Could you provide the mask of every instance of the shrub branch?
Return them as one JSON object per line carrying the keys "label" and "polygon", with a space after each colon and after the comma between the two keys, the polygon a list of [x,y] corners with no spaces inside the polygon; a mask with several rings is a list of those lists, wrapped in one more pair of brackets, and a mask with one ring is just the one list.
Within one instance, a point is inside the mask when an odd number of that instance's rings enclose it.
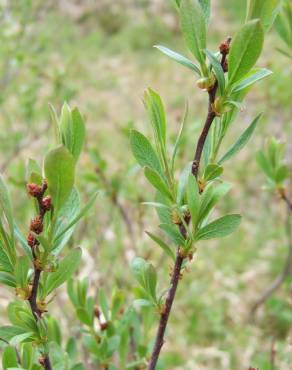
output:
{"label": "shrub branch", "polygon": [[[175,262],[171,278],[170,285],[165,302],[164,308],[160,316],[159,324],[153,349],[148,367],[148,370],[154,370],[156,366],[164,341],[164,337],[168,321],[172,307],[181,273],[183,262],[186,257],[178,247]],[[209,98],[207,117],[202,131],[196,146],[195,155],[192,165],[192,173],[197,179],[201,157],[208,133],[213,122],[216,116],[216,114],[213,109],[213,105],[215,101],[216,94],[218,87],[218,82],[216,81],[213,86],[208,92]],[[224,72],[227,72],[227,62],[226,58],[229,51],[229,46],[232,38],[228,38],[225,42],[220,45],[220,50],[222,57],[220,62]],[[187,233],[183,224],[181,223],[179,227],[181,235],[186,239]],[[223,44],[228,46],[226,48],[222,48]],[[188,216],[187,223],[190,219]]]}

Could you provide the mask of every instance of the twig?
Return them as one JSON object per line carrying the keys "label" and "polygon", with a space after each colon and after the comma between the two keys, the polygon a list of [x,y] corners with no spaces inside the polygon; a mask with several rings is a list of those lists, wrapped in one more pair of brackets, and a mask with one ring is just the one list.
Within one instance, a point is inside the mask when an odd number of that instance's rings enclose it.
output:
{"label": "twig", "polygon": [[154,370],[156,366],[159,356],[162,347],[164,343],[164,336],[168,320],[173,303],[181,273],[181,269],[184,258],[181,254],[178,249],[175,264],[171,279],[170,288],[167,294],[165,305],[164,309],[160,317],[160,321],[152,354],[150,362],[148,366],[148,370]]}
{"label": "twig", "polygon": [[[38,307],[37,302],[37,297],[39,285],[42,269],[40,268],[36,253],[36,249],[39,244],[33,233],[40,234],[43,230],[43,221],[45,214],[51,207],[50,197],[44,198],[44,195],[47,189],[47,183],[48,182],[44,181],[41,187],[35,184],[29,184],[27,186],[29,194],[36,198],[38,203],[39,213],[36,218],[31,220],[30,231],[28,237],[28,243],[32,249],[33,260],[34,268],[34,276],[32,284],[32,288],[30,296],[28,299],[31,309],[33,315],[36,321],[37,321],[41,318],[42,312]],[[44,354],[39,360],[40,364],[47,370],[52,370],[52,368],[48,354]]]}
{"label": "twig", "polygon": [[[160,319],[155,341],[148,367],[148,370],[154,370],[156,366],[164,341],[164,337],[169,317],[175,296],[179,280],[181,275],[181,271],[183,262],[186,257],[181,252],[180,248],[178,248],[174,267],[170,283],[170,287],[167,294],[163,311],[160,316]],[[201,156],[210,127],[216,116],[216,114],[213,110],[213,103],[214,103],[218,86],[218,82],[216,81],[213,87],[208,92],[209,97],[208,112],[207,117],[196,147],[194,159],[192,165],[192,173],[197,179],[200,164]],[[225,42],[220,45],[220,51],[222,56],[221,65],[224,71],[227,72],[227,64],[226,57],[229,51],[229,46],[232,38],[228,38]],[[182,222],[179,226],[181,234],[186,240],[187,232]],[[191,218],[185,220],[187,224]]]}

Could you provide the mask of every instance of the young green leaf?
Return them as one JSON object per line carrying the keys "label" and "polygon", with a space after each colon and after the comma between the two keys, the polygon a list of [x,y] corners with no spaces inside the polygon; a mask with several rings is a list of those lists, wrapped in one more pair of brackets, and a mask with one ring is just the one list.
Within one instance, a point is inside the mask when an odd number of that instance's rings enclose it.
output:
{"label": "young green leaf", "polygon": [[220,165],[224,162],[232,157],[237,153],[247,144],[251,137],[259,121],[263,114],[259,114],[252,122],[248,127],[241,135],[235,143],[223,156],[218,162],[219,166]]}
{"label": "young green leaf", "polygon": [[76,162],[79,157],[82,150],[85,138],[85,126],[84,121],[78,109],[76,107],[71,111],[70,107],[65,103],[62,108],[61,117],[59,126],[63,145],[71,152]]}
{"label": "young green leaf", "polygon": [[73,137],[74,139],[72,145],[72,150],[71,152],[76,161],[77,161],[79,157],[83,147],[85,139],[85,126],[84,121],[78,109],[79,108],[74,108],[71,113],[72,117],[72,121],[73,127],[72,132],[73,130]]}
{"label": "young green leaf", "polygon": [[45,291],[48,296],[51,292],[57,288],[70,278],[75,271],[76,271],[80,264],[81,256],[82,253],[80,248],[77,248],[70,251],[66,257],[61,261],[56,271],[49,274],[45,284]]}
{"label": "young green leaf", "polygon": [[130,141],[133,154],[140,165],[142,167],[146,166],[152,168],[150,169],[156,170],[159,174],[163,176],[163,172],[158,158],[156,153],[147,138],[142,134],[135,130],[131,130]]}
{"label": "young green leaf", "polygon": [[155,242],[160,246],[165,253],[166,254],[174,261],[175,261],[175,255],[171,248],[163,241],[158,237],[151,233],[146,231],[146,234]]}
{"label": "young green leaf", "polygon": [[141,258],[138,257],[133,260],[131,264],[131,268],[136,279],[141,286],[149,296],[154,303],[157,303],[156,290],[157,278],[156,271],[152,265],[148,262]]}
{"label": "young green leaf", "polygon": [[2,210],[5,216],[9,226],[11,236],[13,239],[14,233],[14,227],[13,216],[12,205],[9,193],[7,187],[5,183],[2,175],[0,173],[0,210]]}
{"label": "young green leaf", "polygon": [[247,11],[247,15],[246,19],[247,21],[253,19],[260,19],[262,23],[265,30],[268,30],[272,25],[280,9],[281,5],[281,1],[279,0],[248,0]]}
{"label": "young green leaf", "polygon": [[179,182],[178,180],[177,199],[177,203],[178,205],[182,205],[184,198],[187,185],[192,166],[192,162],[189,162],[185,167],[180,175]]}
{"label": "young green leaf", "polygon": [[16,352],[15,348],[11,346],[7,346],[4,350],[2,356],[2,366],[3,370],[7,370],[10,368],[18,368],[18,361]]}
{"label": "young green leaf", "polygon": [[239,30],[231,44],[230,52],[228,62],[229,60],[228,75],[229,79],[228,83],[230,86],[239,80],[247,74],[254,65],[259,57],[263,46],[264,36],[263,29],[259,20],[253,20],[248,22]]}
{"label": "young green leaf", "polygon": [[0,283],[11,287],[16,287],[16,282],[15,278],[12,274],[5,272],[0,272]]}
{"label": "young green leaf", "polygon": [[256,156],[256,159],[259,166],[266,175],[268,177],[273,180],[274,180],[274,173],[272,165],[271,165],[266,156],[262,151],[259,151]]}
{"label": "young green leaf", "polygon": [[154,170],[148,167],[145,167],[144,172],[145,176],[148,180],[155,188],[169,199],[172,201],[173,199],[172,195],[167,185],[158,173]]}
{"label": "young green leaf", "polygon": [[190,174],[188,179],[187,190],[187,202],[190,213],[193,226],[194,230],[196,227],[197,221],[199,213],[200,205],[200,195],[198,186],[196,178],[191,174]]}
{"label": "young green leaf", "polygon": [[220,93],[222,95],[224,94],[225,86],[225,78],[223,69],[220,62],[219,61],[215,55],[207,49],[205,49],[205,51],[206,55],[210,62],[212,66],[217,79]]}
{"label": "young green leaf", "polygon": [[273,73],[273,72],[267,69],[263,68],[254,68],[234,85],[233,92],[238,92],[247,88],[251,86],[255,83],[267,77]]}
{"label": "young green leaf", "polygon": [[209,22],[210,17],[211,3],[210,5],[211,0],[199,0],[199,2],[203,10],[206,21],[206,24],[210,23]]}
{"label": "young green leaf", "polygon": [[166,144],[166,120],[165,113],[162,101],[159,95],[153,90],[149,88],[146,91],[144,95],[144,103],[149,115],[151,124],[156,137],[161,148],[164,149]]}
{"label": "young green leaf", "polygon": [[175,158],[176,158],[177,152],[181,142],[183,130],[187,119],[188,113],[188,105],[186,102],[184,115],[183,117],[179,132],[176,139],[173,150],[172,154],[171,163],[171,171],[173,174],[174,170]]}
{"label": "young green leaf", "polygon": [[74,184],[75,170],[75,162],[73,157],[71,153],[63,146],[61,146],[56,149],[50,151],[46,156],[44,162],[44,170],[46,178],[48,182],[48,188],[49,192],[52,197],[52,202],[55,210],[57,213],[64,204],[68,198],[72,190]]}
{"label": "young green leaf", "polygon": [[22,334],[26,332],[25,331],[23,328],[16,326],[3,326],[1,327],[0,328],[0,339],[6,342],[8,342],[14,337]]}
{"label": "young green leaf", "polygon": [[215,186],[211,183],[206,187],[201,197],[200,212],[199,210],[198,223],[200,223],[201,224],[204,219],[208,216],[214,207],[219,201],[220,199],[224,197],[231,188],[231,185],[228,183],[224,183],[224,182],[220,184],[214,187]]}
{"label": "young green leaf", "polygon": [[109,307],[105,293],[103,289],[99,289],[98,300],[100,306],[103,314],[106,320],[108,321],[110,319],[109,312],[110,311]]}
{"label": "young green leaf", "polygon": [[159,226],[167,235],[173,242],[175,245],[180,246],[184,245],[185,241],[178,229],[175,225],[165,224],[160,224]]}
{"label": "young green leaf", "polygon": [[[93,205],[95,201],[98,194],[98,192],[94,192],[91,196],[88,202],[72,220],[67,220],[70,222],[67,224],[62,226],[65,226],[60,230],[58,227],[58,222],[57,224],[56,235],[54,239],[54,249],[53,247],[54,254],[58,254],[60,251],[60,244],[62,247],[62,241],[63,241],[62,237],[80,220],[89,210]],[[62,210],[61,213],[59,214],[62,214]]]}
{"label": "young green leaf", "polygon": [[28,257],[26,256],[20,256],[22,257],[18,257],[15,267],[15,277],[17,286],[22,288],[26,288],[28,284],[28,273],[30,265],[30,261]]}
{"label": "young green leaf", "polygon": [[181,26],[183,35],[187,45],[189,49],[199,62],[201,66],[205,66],[205,56],[204,51],[206,48],[206,25],[204,13],[202,8],[198,0],[181,0],[180,10]]}
{"label": "young green leaf", "polygon": [[206,168],[205,169],[203,177],[205,181],[210,181],[215,179],[216,178],[220,177],[223,172],[223,167],[220,166],[216,164],[208,164]]}
{"label": "young green leaf", "polygon": [[220,218],[214,221],[203,227],[196,233],[195,238],[198,242],[200,240],[205,240],[224,237],[230,234],[237,229],[240,224],[241,220],[241,216],[237,214],[230,214],[232,215],[227,215]]}
{"label": "young green leaf", "polygon": [[169,57],[174,60],[178,63],[188,68],[199,75],[200,76],[201,76],[201,72],[198,66],[195,64],[190,60],[184,56],[172,50],[160,45],[154,45],[155,49],[156,48]]}

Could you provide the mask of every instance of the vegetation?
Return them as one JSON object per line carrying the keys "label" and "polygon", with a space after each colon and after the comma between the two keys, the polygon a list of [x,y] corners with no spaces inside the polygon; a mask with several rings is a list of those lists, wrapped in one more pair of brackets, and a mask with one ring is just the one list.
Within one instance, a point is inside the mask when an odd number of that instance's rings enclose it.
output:
{"label": "vegetation", "polygon": [[[289,345],[292,319],[290,302],[292,258],[290,169],[288,140],[291,129],[291,85],[291,1],[249,0],[235,7],[232,1],[211,2],[207,0],[141,1],[130,5],[124,0],[114,5],[102,0],[97,3],[22,2],[21,6],[15,2],[1,5],[1,87],[0,116],[2,122],[0,196],[0,281],[2,285],[0,343],[3,369],[41,370],[128,369],[288,369],[292,360]],[[138,98],[149,84],[144,95],[144,105],[150,124],[141,129],[145,114]],[[181,33],[190,56],[181,46]]]}

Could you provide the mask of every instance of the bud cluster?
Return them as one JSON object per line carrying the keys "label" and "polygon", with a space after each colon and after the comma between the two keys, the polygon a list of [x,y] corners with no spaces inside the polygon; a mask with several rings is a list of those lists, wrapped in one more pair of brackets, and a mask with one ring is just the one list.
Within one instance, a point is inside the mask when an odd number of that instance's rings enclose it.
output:
{"label": "bud cluster", "polygon": [[29,233],[27,237],[27,241],[28,245],[32,248],[39,244],[34,234],[41,234],[43,230],[43,218],[46,212],[50,210],[52,206],[51,202],[51,198],[50,194],[44,197],[44,194],[47,188],[47,183],[45,179],[43,183],[44,184],[40,185],[33,183],[28,183],[26,187],[29,195],[37,199],[39,207],[39,213],[36,217],[32,219],[30,224]]}

